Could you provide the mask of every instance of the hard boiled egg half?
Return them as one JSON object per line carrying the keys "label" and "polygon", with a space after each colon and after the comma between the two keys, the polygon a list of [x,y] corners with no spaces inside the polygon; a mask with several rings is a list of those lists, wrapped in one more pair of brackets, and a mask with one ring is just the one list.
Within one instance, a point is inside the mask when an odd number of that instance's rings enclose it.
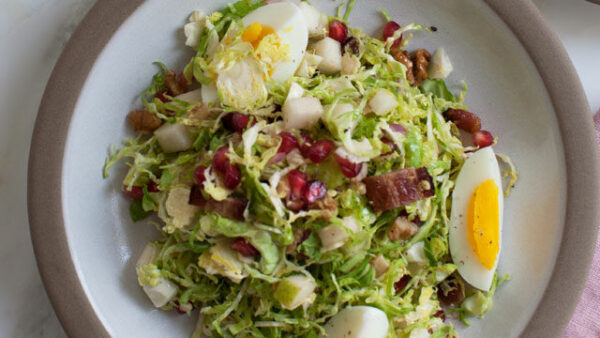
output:
{"label": "hard boiled egg half", "polygon": [[244,17],[242,21],[245,28],[242,35],[242,40],[251,43],[255,50],[258,57],[269,66],[272,79],[282,83],[294,74],[305,54],[308,41],[308,28],[303,13],[297,5],[289,2],[270,3],[258,8]]}
{"label": "hard boiled egg half", "polygon": [[503,196],[499,166],[492,147],[486,147],[475,152],[466,160],[458,175],[452,197],[452,206],[449,233],[449,245],[453,261],[463,279],[475,288],[486,291],[490,288],[497,265],[501,246],[503,210]]}

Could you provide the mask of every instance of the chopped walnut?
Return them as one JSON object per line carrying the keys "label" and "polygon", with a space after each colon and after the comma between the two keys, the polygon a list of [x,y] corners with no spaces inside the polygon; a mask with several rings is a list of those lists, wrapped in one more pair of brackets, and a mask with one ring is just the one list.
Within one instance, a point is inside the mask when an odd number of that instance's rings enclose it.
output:
{"label": "chopped walnut", "polygon": [[431,55],[427,50],[423,49],[418,49],[413,52],[411,57],[413,61],[414,67],[415,82],[414,85],[419,86],[424,80],[428,78],[427,68],[429,63],[431,59]]}
{"label": "chopped walnut", "polygon": [[310,209],[321,209],[323,212],[321,216],[324,220],[328,220],[335,216],[337,209],[338,204],[331,196],[327,195],[325,197],[317,201],[310,205]]}
{"label": "chopped walnut", "polygon": [[406,77],[411,85],[415,82],[413,67],[413,62],[409,56],[408,52],[400,48],[400,46],[393,46],[390,51],[390,53],[395,60],[403,64],[406,68]]}
{"label": "chopped walnut", "polygon": [[418,226],[403,216],[397,218],[388,230],[387,234],[389,239],[393,241],[402,240],[406,240],[416,234],[418,230]]}
{"label": "chopped walnut", "polygon": [[171,70],[169,70],[165,75],[164,77],[165,83],[169,92],[172,96],[176,96],[184,93],[186,88],[183,85],[182,81],[178,81],[176,74]]}
{"label": "chopped walnut", "polygon": [[162,125],[163,121],[155,114],[145,109],[141,110],[134,110],[130,112],[127,118],[130,123],[135,131],[147,132],[151,132],[155,130]]}
{"label": "chopped walnut", "polygon": [[296,251],[297,247],[303,242],[310,236],[310,231],[297,228],[294,228],[293,232],[294,238],[293,243],[287,246],[286,249],[286,253],[291,253],[295,251]]}

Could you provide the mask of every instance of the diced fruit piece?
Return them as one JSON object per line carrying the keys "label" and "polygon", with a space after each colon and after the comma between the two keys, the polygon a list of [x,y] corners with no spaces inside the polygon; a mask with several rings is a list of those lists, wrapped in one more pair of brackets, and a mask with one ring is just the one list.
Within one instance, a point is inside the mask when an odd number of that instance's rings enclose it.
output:
{"label": "diced fruit piece", "polygon": [[303,275],[294,275],[282,279],[278,284],[274,293],[274,298],[279,301],[283,309],[292,310],[302,305],[309,305],[314,301],[315,297],[314,291],[316,287],[315,281],[307,276]]}
{"label": "diced fruit piece", "polygon": [[364,337],[375,338],[383,338],[387,336],[389,328],[389,322],[386,313],[374,307],[368,306],[350,306],[340,311],[325,324],[325,331],[328,337],[335,338],[339,337],[352,338],[360,338]]}
{"label": "diced fruit piece", "polygon": [[202,90],[200,89],[196,89],[179,95],[174,98],[191,103],[201,103],[202,101]]}
{"label": "diced fruit piece", "polygon": [[394,283],[394,286],[396,293],[399,293],[403,291],[411,280],[412,279],[410,275],[406,274],[402,277],[402,278]]}
{"label": "diced fruit piece", "polygon": [[488,147],[489,146],[493,144],[494,140],[493,136],[489,131],[483,130],[479,130],[475,132],[473,132],[472,137],[474,145],[480,148]]}
{"label": "diced fruit piece", "polygon": [[329,24],[329,37],[341,43],[345,41],[348,35],[348,29],[346,25],[342,22],[334,19]]}
{"label": "diced fruit piece", "polygon": [[204,166],[200,166],[195,169],[193,174],[195,183],[201,185],[203,184],[206,179],[205,172],[206,169],[208,169]]}
{"label": "diced fruit piece", "polygon": [[481,122],[478,116],[468,111],[460,109],[448,108],[444,113],[445,118],[450,121],[454,123],[458,128],[468,132],[473,133],[481,129]]}
{"label": "diced fruit piece", "polygon": [[315,54],[320,56],[324,59],[319,63],[318,68],[321,72],[328,75],[340,72],[342,65],[342,59],[341,46],[340,42],[333,39],[329,37],[327,37],[313,44],[313,47]]}
{"label": "diced fruit piece", "polygon": [[311,96],[302,97],[286,100],[282,109],[283,118],[286,129],[300,129],[310,127],[320,119],[323,113],[323,108],[319,99]]}
{"label": "diced fruit piece", "polygon": [[377,277],[381,276],[383,274],[389,269],[390,265],[382,254],[379,254],[371,260],[370,263],[373,267],[375,271]]}
{"label": "diced fruit piece", "polygon": [[215,84],[213,83],[206,85],[202,85],[201,90],[202,102],[206,104],[210,103],[217,102],[219,101],[218,90]]}
{"label": "diced fruit piece", "polygon": [[392,93],[385,89],[379,89],[373,97],[369,99],[368,103],[370,107],[375,114],[380,116],[388,113],[393,110],[398,106],[398,102],[396,98]]}
{"label": "diced fruit piece", "polygon": [[190,136],[189,132],[186,126],[180,123],[176,123],[172,124],[166,123],[159,128],[154,131],[154,135],[155,135],[159,144],[165,153],[169,153],[183,151],[189,149],[192,145],[193,141]]}
{"label": "diced fruit piece", "polygon": [[230,248],[238,252],[242,255],[246,257],[253,257],[258,255],[259,253],[257,249],[256,251],[256,248],[246,241],[246,239],[242,237],[238,237],[233,240],[230,245]]}
{"label": "diced fruit piece", "polygon": [[303,1],[298,4],[298,6],[301,10],[304,16],[307,26],[309,33],[309,38],[323,37],[327,32],[327,26],[328,20],[326,15],[315,8],[306,2]]}
{"label": "diced fruit piece", "polygon": [[157,282],[155,286],[147,284],[142,287],[144,291],[155,307],[159,308],[165,305],[177,295],[177,289],[176,285],[164,277],[160,277]]}
{"label": "diced fruit piece", "polygon": [[352,55],[348,53],[347,53],[342,56],[342,63],[341,74],[344,75],[348,75],[355,74],[360,68],[360,60],[354,55]]}
{"label": "diced fruit piece", "polygon": [[406,255],[407,261],[410,263],[415,263],[424,264],[428,263],[428,260],[425,254],[424,247],[424,243],[425,242],[421,241],[414,244],[407,250]]}
{"label": "diced fruit piece", "polygon": [[319,163],[325,160],[331,153],[335,149],[335,144],[330,140],[320,140],[313,143],[311,147],[307,150],[306,155],[311,161],[315,163]]}
{"label": "diced fruit piece", "polygon": [[325,197],[326,193],[327,193],[327,189],[324,183],[317,180],[315,180],[308,183],[304,191],[303,197],[306,204],[311,204]]}
{"label": "diced fruit piece", "polygon": [[256,120],[252,118],[252,124],[250,124],[251,116],[235,112],[234,113],[230,113],[224,116],[222,120],[225,127],[228,129],[238,133],[242,133],[247,128],[255,124]]}
{"label": "diced fruit piece", "polygon": [[287,94],[286,100],[288,100],[302,97],[304,94],[304,89],[300,85],[295,82],[292,82],[288,91],[288,96]]}
{"label": "diced fruit piece", "polygon": [[323,58],[320,56],[307,51],[295,74],[296,76],[303,77],[312,77],[314,74],[318,66],[321,62]]}
{"label": "diced fruit piece", "polygon": [[359,163],[353,162],[348,158],[342,155],[346,152],[342,152],[335,150],[334,157],[343,175],[349,178],[353,178],[357,176],[361,171],[364,163]]}
{"label": "diced fruit piece", "polygon": [[344,243],[348,240],[349,236],[348,231],[343,227],[335,225],[329,225],[317,231],[317,234],[319,237],[323,246],[322,251],[329,251],[334,250],[344,245]]}
{"label": "diced fruit piece", "polygon": [[294,149],[298,148],[299,144],[298,143],[297,137],[293,134],[288,132],[282,132],[278,135],[281,137],[282,141],[280,146],[278,150],[278,153],[283,153],[287,155],[289,153]]}
{"label": "diced fruit piece", "polygon": [[438,48],[433,55],[431,60],[428,66],[428,73],[430,78],[439,79],[445,79],[453,71],[453,67],[451,63],[450,59],[443,48]]}
{"label": "diced fruit piece", "polygon": [[229,153],[229,148],[226,146],[222,146],[215,151],[215,154],[213,158],[212,164],[214,169],[218,172],[224,174],[226,171],[227,167],[230,162],[227,156],[228,151]]}

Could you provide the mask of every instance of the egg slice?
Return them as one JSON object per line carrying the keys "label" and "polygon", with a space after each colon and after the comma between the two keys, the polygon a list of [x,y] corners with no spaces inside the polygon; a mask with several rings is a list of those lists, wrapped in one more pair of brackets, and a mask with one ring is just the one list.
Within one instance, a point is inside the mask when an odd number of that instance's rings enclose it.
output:
{"label": "egg slice", "polygon": [[265,5],[253,11],[242,19],[245,29],[242,35],[242,40],[251,43],[260,59],[270,66],[271,78],[279,82],[283,82],[293,75],[300,64],[306,51],[308,40],[308,28],[302,12],[295,4],[287,2],[279,2]]}
{"label": "egg slice", "polygon": [[[386,314],[382,311],[376,308],[369,306],[352,306],[344,309],[339,312],[327,322],[324,328],[328,338],[383,338],[387,336],[389,324]],[[320,338],[325,336],[320,335]]]}
{"label": "egg slice", "polygon": [[503,209],[503,194],[499,167],[492,147],[486,147],[475,152],[465,162],[457,178],[452,197],[452,206],[449,233],[449,246],[453,261],[458,267],[458,271],[464,280],[474,287],[486,291],[490,288],[496,268],[501,248]]}

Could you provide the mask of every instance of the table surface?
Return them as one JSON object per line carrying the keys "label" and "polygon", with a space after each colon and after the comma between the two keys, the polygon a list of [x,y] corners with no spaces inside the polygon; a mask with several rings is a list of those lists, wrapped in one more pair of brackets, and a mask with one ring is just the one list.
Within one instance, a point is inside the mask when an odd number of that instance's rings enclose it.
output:
{"label": "table surface", "polygon": [[[0,13],[0,49],[2,53],[0,60],[0,73],[4,80],[0,82],[0,171],[0,214],[4,218],[0,227],[0,308],[0,337],[61,337],[65,336],[46,295],[36,266],[29,234],[26,199],[27,162],[31,135],[39,104],[47,81],[62,49],[79,22],[96,0],[2,0],[3,9]],[[600,110],[600,66],[598,60],[600,53],[600,6],[581,0],[533,0],[558,34],[573,61],[584,87],[593,113]]]}

